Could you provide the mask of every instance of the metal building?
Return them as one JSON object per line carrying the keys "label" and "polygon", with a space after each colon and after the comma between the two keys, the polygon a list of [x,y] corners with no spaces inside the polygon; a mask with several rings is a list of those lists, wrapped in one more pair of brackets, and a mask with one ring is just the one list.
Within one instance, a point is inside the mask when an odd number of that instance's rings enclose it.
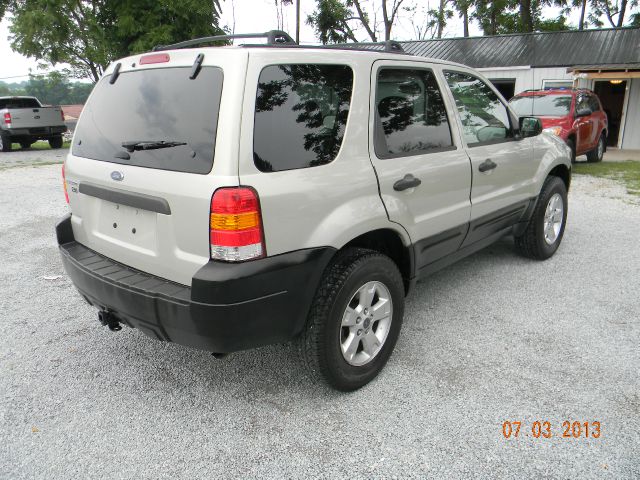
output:
{"label": "metal building", "polygon": [[628,149],[640,149],[640,28],[627,28],[521,34],[402,42],[403,49],[412,54],[448,60],[472,66],[480,71],[491,80],[507,99],[515,94],[528,89],[544,89],[562,87],[590,88],[598,94],[609,117],[610,131],[608,142],[610,146]]}

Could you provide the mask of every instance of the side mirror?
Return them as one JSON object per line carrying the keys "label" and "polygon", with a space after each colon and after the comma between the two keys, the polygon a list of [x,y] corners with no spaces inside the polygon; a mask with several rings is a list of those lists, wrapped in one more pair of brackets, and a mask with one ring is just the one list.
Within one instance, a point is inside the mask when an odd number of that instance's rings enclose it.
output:
{"label": "side mirror", "polygon": [[587,108],[582,108],[577,110],[576,113],[576,117],[581,117],[588,116],[592,114],[592,112],[590,108],[586,107]]}
{"label": "side mirror", "polygon": [[522,138],[533,137],[539,135],[542,131],[542,124],[540,120],[535,117],[520,117],[519,121],[520,127],[520,133]]}

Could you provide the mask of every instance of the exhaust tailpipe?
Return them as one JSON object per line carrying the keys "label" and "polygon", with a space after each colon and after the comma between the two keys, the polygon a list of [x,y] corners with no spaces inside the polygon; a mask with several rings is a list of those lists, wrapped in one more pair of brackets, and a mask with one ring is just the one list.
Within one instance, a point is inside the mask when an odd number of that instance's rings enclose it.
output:
{"label": "exhaust tailpipe", "polygon": [[110,312],[106,310],[102,310],[98,312],[98,318],[100,322],[103,326],[107,326],[110,330],[115,332],[120,331],[122,327],[118,319]]}

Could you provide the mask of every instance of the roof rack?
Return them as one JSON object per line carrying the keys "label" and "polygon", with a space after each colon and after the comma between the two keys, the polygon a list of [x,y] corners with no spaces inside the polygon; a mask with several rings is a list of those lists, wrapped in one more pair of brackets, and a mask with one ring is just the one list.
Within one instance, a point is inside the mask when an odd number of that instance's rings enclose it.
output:
{"label": "roof rack", "polygon": [[286,32],[279,30],[272,30],[261,33],[235,34],[233,35],[221,35],[198,38],[177,43],[168,45],[158,45],[153,48],[153,51],[160,51],[174,49],[188,48],[208,43],[238,39],[253,38],[267,38],[267,45],[298,45]]}
{"label": "roof rack", "polygon": [[388,40],[383,42],[361,43],[354,43],[332,44],[323,45],[322,48],[350,49],[363,50],[381,50],[374,47],[382,46],[384,51],[390,53],[406,53],[402,46],[398,41]]}

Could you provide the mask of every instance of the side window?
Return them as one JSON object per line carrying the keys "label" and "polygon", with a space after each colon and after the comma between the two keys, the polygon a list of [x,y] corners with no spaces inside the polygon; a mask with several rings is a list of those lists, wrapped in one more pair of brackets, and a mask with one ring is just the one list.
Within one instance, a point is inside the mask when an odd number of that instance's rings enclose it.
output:
{"label": "side window", "polygon": [[383,68],[378,73],[376,91],[376,124],[374,139],[376,155],[380,158],[388,158],[421,154],[453,147],[451,133],[444,103],[433,72],[429,70],[397,68]]}
{"label": "side window", "polygon": [[576,101],[576,112],[583,109],[591,108],[588,96],[586,95],[579,95]]}
{"label": "side window", "polygon": [[353,83],[353,73],[350,67],[342,65],[304,64],[284,64],[264,67],[260,75],[257,88],[254,129],[254,162],[259,171],[270,172],[310,167],[326,164],[334,160],[341,146],[349,112]]}
{"label": "side window", "polygon": [[600,110],[600,105],[598,100],[595,96],[591,95],[589,97],[589,105],[592,111],[592,112],[596,112]]}
{"label": "side window", "polygon": [[472,146],[480,144],[503,141],[514,137],[511,129],[508,111],[490,87],[478,78],[465,73],[448,71],[445,76],[456,103],[463,127],[463,134],[468,145]]}

